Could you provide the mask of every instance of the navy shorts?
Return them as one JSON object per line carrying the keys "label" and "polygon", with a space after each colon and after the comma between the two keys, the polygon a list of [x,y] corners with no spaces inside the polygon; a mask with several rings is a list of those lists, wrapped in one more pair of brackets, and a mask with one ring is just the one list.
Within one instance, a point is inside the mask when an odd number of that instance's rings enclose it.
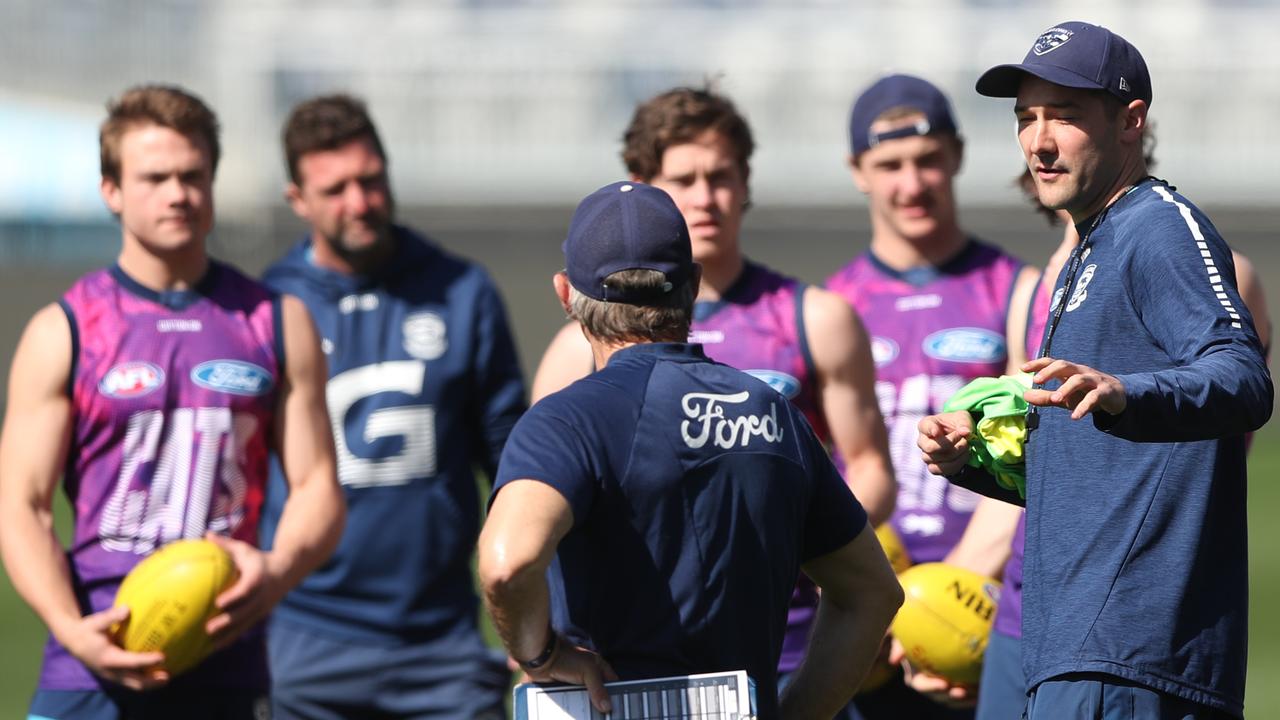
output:
{"label": "navy shorts", "polygon": [[1121,678],[1099,673],[1078,673],[1053,678],[1041,683],[1032,691],[1027,707],[1027,720],[1231,720],[1234,715],[1132,683]]}
{"label": "navy shorts", "polygon": [[992,630],[984,656],[982,673],[979,688],[976,720],[1021,720],[1027,703],[1027,691],[1025,677],[1021,665],[1021,639]]}
{"label": "navy shorts", "polygon": [[169,686],[143,693],[121,689],[109,691],[95,690],[76,691],[64,690],[36,690],[26,720],[172,720],[176,718],[195,720],[268,720],[271,716],[270,703],[265,692],[244,690],[200,689]]}
{"label": "navy shorts", "polygon": [[342,720],[348,718],[430,718],[434,720],[500,720],[505,717],[505,698],[511,679],[504,654],[488,648],[474,631],[428,645],[418,644],[394,646],[360,644],[319,635],[278,619],[269,626],[268,641],[272,679],[272,704],[275,720]]}

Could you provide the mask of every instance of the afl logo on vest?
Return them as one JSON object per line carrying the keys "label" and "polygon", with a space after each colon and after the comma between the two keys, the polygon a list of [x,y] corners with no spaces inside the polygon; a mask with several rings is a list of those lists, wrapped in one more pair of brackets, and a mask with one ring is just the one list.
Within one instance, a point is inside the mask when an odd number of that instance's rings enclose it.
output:
{"label": "afl logo on vest", "polygon": [[165,375],[162,369],[151,363],[135,361],[115,365],[105,374],[99,384],[99,391],[110,398],[127,399],[144,396],[162,386],[164,382]]}
{"label": "afl logo on vest", "polygon": [[899,347],[897,343],[891,339],[877,336],[871,337],[871,349],[874,365],[878,368],[887,365],[897,358],[899,354]]}

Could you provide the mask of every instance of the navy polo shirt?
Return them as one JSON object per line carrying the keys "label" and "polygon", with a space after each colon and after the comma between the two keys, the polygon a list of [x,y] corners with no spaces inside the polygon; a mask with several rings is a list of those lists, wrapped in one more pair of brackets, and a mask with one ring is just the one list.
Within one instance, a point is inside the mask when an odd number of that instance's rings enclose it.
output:
{"label": "navy polo shirt", "polygon": [[853,540],[866,524],[866,516],[802,416],[782,396],[754,377],[707,359],[698,345],[664,344],[635,345],[614,354],[607,367],[540,401],[517,424],[502,455],[494,495],[512,480],[531,479],[551,485],[569,501],[575,524],[560,544],[550,575],[554,625],[572,638],[599,651],[624,680],[745,668],[756,681],[761,717],[776,716],[775,675],[790,597],[802,562],[835,551]]}

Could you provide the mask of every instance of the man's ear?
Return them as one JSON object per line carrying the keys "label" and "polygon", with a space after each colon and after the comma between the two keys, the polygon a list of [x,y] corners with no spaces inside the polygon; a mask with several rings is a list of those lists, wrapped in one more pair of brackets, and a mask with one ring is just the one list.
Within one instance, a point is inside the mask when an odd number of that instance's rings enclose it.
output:
{"label": "man's ear", "polygon": [[290,182],[285,185],[284,196],[290,207],[298,218],[308,221],[308,209],[300,188],[296,183]]}
{"label": "man's ear", "polygon": [[1138,99],[1130,102],[1124,109],[1122,118],[1121,139],[1127,143],[1137,143],[1141,145],[1147,125],[1148,106],[1145,101]]}
{"label": "man's ear", "polygon": [[690,280],[691,286],[693,290],[693,294],[696,299],[700,290],[703,271],[702,263],[694,262]]}
{"label": "man's ear", "polygon": [[859,166],[857,159],[854,155],[850,154],[846,157],[846,162],[850,170],[855,186],[864,194],[869,194],[869,186]]}
{"label": "man's ear", "polygon": [[559,271],[553,275],[553,287],[563,309],[567,316],[571,316],[570,287],[569,280],[565,271]]}
{"label": "man's ear", "polygon": [[110,177],[102,176],[100,182],[100,193],[106,205],[113,215],[118,217],[121,215],[123,206],[122,193],[119,183]]}

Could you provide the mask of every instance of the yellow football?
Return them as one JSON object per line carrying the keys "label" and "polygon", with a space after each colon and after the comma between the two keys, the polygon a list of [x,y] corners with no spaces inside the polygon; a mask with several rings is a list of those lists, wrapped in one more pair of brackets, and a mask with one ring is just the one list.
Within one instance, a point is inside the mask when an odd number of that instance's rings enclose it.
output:
{"label": "yellow football", "polygon": [[216,614],[215,597],[234,582],[238,575],[229,553],[208,540],[182,540],[165,545],[137,564],[120,584],[114,605],[130,607],[130,617],[116,629],[115,636],[122,648],[137,652],[161,651],[165,656],[164,667],[174,676],[194,667],[212,651],[212,643],[204,628],[207,621]]}
{"label": "yellow football", "polygon": [[908,660],[917,668],[959,684],[975,684],[980,680],[982,661],[999,598],[1000,585],[997,581],[962,568],[936,562],[917,565],[900,574],[899,578],[904,590],[905,600],[893,622],[891,630],[903,646]]}
{"label": "yellow football", "polygon": [[913,564],[905,545],[891,523],[885,522],[876,528],[875,533],[890,564],[895,573],[900,574]]}

